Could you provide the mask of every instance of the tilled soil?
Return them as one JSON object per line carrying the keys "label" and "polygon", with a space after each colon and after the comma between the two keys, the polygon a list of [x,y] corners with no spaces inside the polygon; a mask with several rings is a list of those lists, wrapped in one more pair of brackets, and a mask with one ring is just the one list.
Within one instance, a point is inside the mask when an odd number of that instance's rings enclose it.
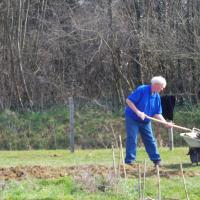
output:
{"label": "tilled soil", "polygon": [[[102,165],[78,165],[80,166],[61,167],[53,168],[55,167],[41,166],[19,166],[7,168],[0,168],[0,180],[12,180],[10,179],[20,180],[28,178],[39,178],[50,179],[62,177],[67,176],[80,177],[84,175],[95,176],[99,175],[103,176],[107,176],[111,174],[113,175],[114,173],[114,169],[110,167]],[[173,176],[181,176],[181,174],[180,170],[170,169],[165,167],[161,167],[159,170],[161,178],[162,177],[164,177],[169,178]],[[128,177],[138,177],[138,165],[134,165],[136,166],[126,166],[126,173]],[[156,176],[157,173],[155,168],[151,167],[147,167],[146,172],[146,177],[152,176]],[[200,176],[200,170],[199,172],[195,171],[188,171],[188,170],[183,173],[187,176]],[[116,174],[122,176],[123,178],[124,174],[123,166],[120,166],[120,170],[116,168]],[[141,170],[141,175],[143,175],[143,167],[141,167],[140,172]]]}

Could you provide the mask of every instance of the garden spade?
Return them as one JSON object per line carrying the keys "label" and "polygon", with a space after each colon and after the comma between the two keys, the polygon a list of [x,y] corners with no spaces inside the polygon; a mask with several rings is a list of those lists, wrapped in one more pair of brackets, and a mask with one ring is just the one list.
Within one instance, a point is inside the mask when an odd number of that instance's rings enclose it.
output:
{"label": "garden spade", "polygon": [[[174,124],[172,124],[172,127],[186,131],[190,131],[189,132],[195,133],[197,138],[200,138],[200,130],[196,128],[191,129],[184,127]],[[153,121],[163,124],[167,125],[167,122],[165,122],[161,120],[151,117],[147,115],[145,115],[146,117],[147,118]]]}

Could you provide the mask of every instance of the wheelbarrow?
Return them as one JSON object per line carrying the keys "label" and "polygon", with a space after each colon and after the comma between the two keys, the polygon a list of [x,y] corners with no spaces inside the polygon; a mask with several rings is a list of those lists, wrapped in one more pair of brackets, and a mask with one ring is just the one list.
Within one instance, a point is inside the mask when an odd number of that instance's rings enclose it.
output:
{"label": "wheelbarrow", "polygon": [[186,133],[181,133],[180,136],[183,137],[183,138],[188,145],[189,147],[189,151],[187,155],[191,156],[190,157],[190,159],[192,163],[196,163],[198,166],[198,164],[200,160],[200,138],[199,129],[193,128],[194,129],[190,132]]}
{"label": "wheelbarrow", "polygon": [[[189,151],[187,155],[189,155],[192,163],[196,163],[198,165],[199,160],[200,162],[200,130],[196,128],[191,129],[184,127],[173,124],[172,123],[172,127],[180,129],[188,132],[185,133],[181,133],[180,136],[183,137],[184,141],[188,144],[189,148]],[[167,123],[152,117],[150,117],[146,115],[146,118],[150,119],[156,122],[164,124],[168,124]]]}

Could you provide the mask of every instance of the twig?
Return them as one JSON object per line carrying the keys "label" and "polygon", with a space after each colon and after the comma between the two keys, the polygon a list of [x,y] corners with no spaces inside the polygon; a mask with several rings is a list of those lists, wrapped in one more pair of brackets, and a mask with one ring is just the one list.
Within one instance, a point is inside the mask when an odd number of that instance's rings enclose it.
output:
{"label": "twig", "polygon": [[186,183],[183,171],[182,163],[180,163],[180,167],[183,180],[184,186],[186,197],[187,200],[189,200],[189,196],[187,190]]}

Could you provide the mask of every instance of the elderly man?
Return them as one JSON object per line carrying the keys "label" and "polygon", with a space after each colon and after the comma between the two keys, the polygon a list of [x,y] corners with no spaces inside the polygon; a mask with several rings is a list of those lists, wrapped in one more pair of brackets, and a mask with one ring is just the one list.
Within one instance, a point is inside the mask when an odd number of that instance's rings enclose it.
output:
{"label": "elderly man", "polygon": [[151,85],[142,85],[137,88],[129,95],[126,101],[127,105],[125,111],[126,133],[126,154],[125,163],[132,165],[131,164],[135,161],[136,157],[137,140],[138,136],[138,132],[140,132],[143,143],[150,159],[154,164],[156,166],[161,166],[161,159],[158,150],[157,145],[152,129],[151,122],[146,116],[153,117],[166,122],[166,127],[171,127],[172,123],[167,123],[163,116],[162,117],[162,112],[161,101],[159,93],[166,87],[166,80],[161,76],[156,76],[151,79]]}

